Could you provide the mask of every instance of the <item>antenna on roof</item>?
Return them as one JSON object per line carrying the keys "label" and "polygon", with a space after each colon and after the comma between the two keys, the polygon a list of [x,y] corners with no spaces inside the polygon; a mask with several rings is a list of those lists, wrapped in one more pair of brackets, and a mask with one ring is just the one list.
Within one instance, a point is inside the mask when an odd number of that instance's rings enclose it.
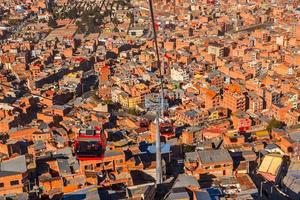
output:
{"label": "antenna on roof", "polygon": [[[157,63],[158,68],[159,72],[160,79],[161,95],[161,106],[160,110],[161,112],[161,116],[164,117],[164,94],[163,87],[164,89],[163,82],[162,71],[161,67],[161,63],[159,54],[157,38],[156,29],[156,24],[155,24],[153,8],[152,0],[148,0],[149,2],[149,6],[151,18],[153,32],[154,38],[155,48]],[[159,107],[156,112],[156,124],[157,128],[156,135],[156,184],[161,184],[162,182],[162,170],[161,153],[160,134],[160,119],[159,121],[160,116],[159,111]]]}

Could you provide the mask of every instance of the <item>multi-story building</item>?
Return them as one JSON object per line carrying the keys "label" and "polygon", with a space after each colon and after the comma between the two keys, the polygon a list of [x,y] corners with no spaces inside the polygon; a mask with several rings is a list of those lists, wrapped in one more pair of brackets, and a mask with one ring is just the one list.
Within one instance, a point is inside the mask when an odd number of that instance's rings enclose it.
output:
{"label": "multi-story building", "polygon": [[189,127],[185,129],[182,133],[182,134],[181,138],[183,143],[186,144],[193,144],[193,143],[195,139],[200,137],[202,135],[201,132],[202,129],[200,127],[196,126],[191,126],[193,127]]}
{"label": "multi-story building", "polygon": [[122,183],[128,186],[132,184],[131,176],[128,170],[128,167],[125,160],[125,155],[123,151],[115,150],[106,150],[104,156],[104,158],[99,160],[95,159],[85,160],[79,160],[80,168],[80,172],[84,174],[87,182],[91,184],[95,184],[101,186],[108,186],[120,183]]}
{"label": "multi-story building", "polygon": [[208,111],[204,110],[199,110],[192,109],[188,110],[180,110],[175,114],[176,116],[177,121],[183,124],[188,124],[192,126],[196,126],[200,124],[205,120],[207,119],[208,115]]}
{"label": "multi-story building", "polygon": [[150,90],[148,86],[144,84],[140,83],[138,84],[136,84],[131,87],[131,95],[134,96],[140,96],[141,99],[143,99],[145,94],[151,93],[150,92]]}
{"label": "multi-story building", "polygon": [[223,106],[233,112],[235,112],[238,110],[245,111],[246,107],[246,98],[244,94],[242,92],[239,85],[233,84],[228,87],[224,89],[223,100]]}
{"label": "multi-story building", "polygon": [[248,92],[248,96],[247,94],[248,100],[248,104],[247,108],[252,111],[252,112],[257,113],[261,112],[263,110],[264,102],[262,98],[254,93],[255,92]]}
{"label": "multi-story building", "polygon": [[29,186],[28,171],[25,156],[23,155],[4,161],[0,162],[1,167],[0,172],[0,195],[18,194],[29,191]]}
{"label": "multi-story building", "polygon": [[272,106],[272,104],[278,104],[280,99],[281,95],[280,93],[273,90],[265,90],[264,94],[264,98],[266,103],[265,109],[266,108],[270,109]]}
{"label": "multi-story building", "polygon": [[220,105],[221,99],[220,95],[216,92],[212,90],[206,90],[206,91],[203,95],[203,99],[205,104],[205,108],[208,109],[214,108]]}
{"label": "multi-story building", "polygon": [[211,54],[216,55],[218,57],[223,57],[224,55],[224,48],[225,50],[224,46],[221,45],[217,43],[210,43],[208,47],[208,53]]}
{"label": "multi-story building", "polygon": [[209,86],[214,86],[218,88],[222,87],[224,83],[224,77],[221,73],[217,71],[212,71],[214,72],[209,73],[205,79],[205,83]]}
{"label": "multi-story building", "polygon": [[214,121],[223,119],[227,118],[228,112],[226,108],[219,106],[215,106],[217,107],[214,107],[210,109],[208,109],[209,114],[208,121]]}
{"label": "multi-story building", "polygon": [[251,122],[250,116],[246,113],[242,111],[238,111],[234,113],[232,113],[231,118],[231,119],[233,123],[233,127],[237,130],[242,131],[246,131],[250,129],[252,121]]}
{"label": "multi-story building", "polygon": [[141,96],[131,96],[128,94],[124,92],[123,92],[119,94],[119,102],[123,107],[128,108],[134,108],[139,104],[142,102]]}
{"label": "multi-story building", "polygon": [[27,175],[27,173],[23,173],[6,171],[0,171],[0,195],[18,194],[29,191],[28,190],[28,185],[26,185],[24,183],[25,180],[27,180],[27,184],[28,184]]}
{"label": "multi-story building", "polygon": [[119,99],[121,92],[122,94],[122,90],[121,89],[117,87],[113,87],[111,90],[111,100],[116,103],[117,103],[121,100]]}
{"label": "multi-story building", "polygon": [[189,80],[189,76],[188,71],[181,68],[172,68],[171,71],[171,79],[174,81],[179,81],[181,82]]}
{"label": "multi-story building", "polygon": [[192,175],[199,179],[205,179],[210,177],[213,176],[217,177],[228,176],[232,175],[233,167],[233,161],[230,155],[227,150],[223,149],[219,149],[217,150],[207,150],[191,152],[185,154],[185,159],[184,163],[185,167],[185,173]]}
{"label": "multi-story building", "polygon": [[[161,94],[157,93],[149,93],[151,94],[146,94],[144,97],[144,102],[146,103],[144,103],[146,111],[147,110],[155,110],[161,107]],[[167,109],[168,109],[169,105],[168,106],[168,102],[165,98],[164,100],[164,108]]]}

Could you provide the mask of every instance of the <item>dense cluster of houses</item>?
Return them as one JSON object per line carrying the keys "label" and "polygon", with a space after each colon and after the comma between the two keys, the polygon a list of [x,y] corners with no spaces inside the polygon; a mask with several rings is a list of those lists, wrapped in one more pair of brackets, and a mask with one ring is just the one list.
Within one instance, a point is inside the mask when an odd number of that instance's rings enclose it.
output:
{"label": "dense cluster of houses", "polygon": [[[44,0],[18,1],[4,1],[0,6],[0,195],[7,197],[21,196],[30,199],[46,196],[50,198],[74,192],[92,185],[102,189],[115,187],[124,192],[124,198],[135,199],[251,199],[260,196],[272,199],[274,194],[299,198],[300,90],[300,18],[296,1],[228,0],[224,1],[188,0],[154,0],[155,21],[163,80],[163,100],[161,96],[161,79],[156,58],[152,27],[149,15],[148,2],[143,0],[133,1],[130,9],[114,9],[114,17],[120,21],[118,25],[108,21],[101,25],[99,33],[83,34],[78,31],[78,19],[56,19],[57,27],[50,27],[48,21],[54,18],[53,9],[87,3],[87,7],[102,1],[56,0]],[[156,173],[155,142],[156,130],[155,112],[163,103],[166,117],[171,121],[171,134],[162,134],[162,166],[164,186],[155,186]]]}

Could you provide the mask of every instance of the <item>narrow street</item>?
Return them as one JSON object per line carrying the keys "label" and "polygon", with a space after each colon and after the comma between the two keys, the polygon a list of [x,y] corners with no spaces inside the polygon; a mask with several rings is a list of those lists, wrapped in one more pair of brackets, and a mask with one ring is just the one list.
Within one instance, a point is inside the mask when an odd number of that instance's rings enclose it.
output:
{"label": "narrow street", "polygon": [[[259,192],[258,198],[256,199],[261,199],[280,200],[288,200],[290,199],[286,197],[281,194],[275,187],[274,183],[272,183],[263,179],[263,177],[255,173],[249,173],[249,174],[257,188]],[[250,172],[253,172],[255,168],[256,167],[252,166]],[[262,194],[262,197],[259,195]],[[261,193],[261,189],[262,187],[262,191]]]}

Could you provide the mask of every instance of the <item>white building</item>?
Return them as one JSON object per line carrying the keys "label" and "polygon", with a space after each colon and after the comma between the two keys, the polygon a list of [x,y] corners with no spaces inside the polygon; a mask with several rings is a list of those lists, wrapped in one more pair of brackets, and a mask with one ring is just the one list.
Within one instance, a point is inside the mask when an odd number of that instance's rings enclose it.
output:
{"label": "white building", "polygon": [[179,81],[181,82],[189,80],[189,76],[188,72],[180,68],[172,68],[171,71],[171,79],[174,81]]}
{"label": "white building", "polygon": [[119,95],[123,92],[118,88],[116,87],[111,90],[111,95],[112,101],[116,103],[119,102]]}

